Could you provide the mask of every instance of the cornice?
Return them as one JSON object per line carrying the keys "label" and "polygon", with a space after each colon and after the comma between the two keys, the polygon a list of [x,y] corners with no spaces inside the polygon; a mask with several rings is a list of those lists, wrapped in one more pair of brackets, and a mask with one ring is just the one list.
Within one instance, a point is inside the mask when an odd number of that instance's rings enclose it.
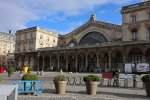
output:
{"label": "cornice", "polygon": [[121,14],[126,14],[134,12],[143,10],[148,9],[150,9],[150,3],[148,2],[143,2],[141,3],[135,4],[123,7],[122,8],[121,12],[120,10]]}
{"label": "cornice", "polygon": [[90,21],[88,22],[75,30],[66,35],[67,36],[69,36],[73,34],[77,34],[83,31],[92,26],[99,27],[97,28],[102,28],[110,30],[112,30],[112,29],[117,32],[122,32],[121,26],[120,25],[116,25],[114,24],[108,23],[97,21]]}
{"label": "cornice", "polygon": [[28,29],[18,30],[16,33],[16,35],[21,34],[35,32],[39,32],[52,35],[58,37],[58,34],[44,29],[40,28],[36,26],[37,27],[26,28]]}
{"label": "cornice", "polygon": [[30,28],[19,30],[16,32],[16,35],[19,34],[27,33],[37,31],[37,28],[39,27],[32,27]]}

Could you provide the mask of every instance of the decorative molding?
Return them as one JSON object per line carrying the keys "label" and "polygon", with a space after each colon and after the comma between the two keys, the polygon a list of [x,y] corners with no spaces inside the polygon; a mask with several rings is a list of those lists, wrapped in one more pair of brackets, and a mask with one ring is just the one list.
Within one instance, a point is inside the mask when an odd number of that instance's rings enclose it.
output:
{"label": "decorative molding", "polygon": [[80,27],[68,34],[69,37],[74,35],[75,34],[76,35],[87,29],[92,26],[99,27],[97,28],[102,28],[110,30],[112,30],[112,29],[117,32],[122,32],[121,26],[119,25],[112,24],[98,21],[91,21],[89,22],[88,22],[82,26]]}
{"label": "decorative molding", "polygon": [[126,14],[134,12],[143,10],[148,9],[150,9],[150,3],[148,2],[141,2],[143,3],[139,3],[127,6],[122,7],[121,14]]}
{"label": "decorative molding", "polygon": [[129,30],[131,30],[135,28],[138,30],[140,28],[140,24],[135,22],[134,23],[130,23],[128,26]]}

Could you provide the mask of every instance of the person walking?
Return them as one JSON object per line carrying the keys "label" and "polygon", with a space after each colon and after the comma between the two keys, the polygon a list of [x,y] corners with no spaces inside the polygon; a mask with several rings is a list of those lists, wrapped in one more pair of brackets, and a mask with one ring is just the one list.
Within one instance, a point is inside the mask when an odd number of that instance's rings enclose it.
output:
{"label": "person walking", "polygon": [[114,86],[118,87],[119,85],[119,72],[116,70],[114,73],[114,77],[113,88]]}

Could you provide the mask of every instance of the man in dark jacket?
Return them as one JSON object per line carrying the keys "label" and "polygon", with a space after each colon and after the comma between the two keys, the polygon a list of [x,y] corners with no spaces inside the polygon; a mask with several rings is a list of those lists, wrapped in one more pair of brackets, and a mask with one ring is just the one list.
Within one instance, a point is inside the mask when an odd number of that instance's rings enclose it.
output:
{"label": "man in dark jacket", "polygon": [[113,86],[119,86],[119,73],[116,69],[113,74],[114,74],[114,79]]}

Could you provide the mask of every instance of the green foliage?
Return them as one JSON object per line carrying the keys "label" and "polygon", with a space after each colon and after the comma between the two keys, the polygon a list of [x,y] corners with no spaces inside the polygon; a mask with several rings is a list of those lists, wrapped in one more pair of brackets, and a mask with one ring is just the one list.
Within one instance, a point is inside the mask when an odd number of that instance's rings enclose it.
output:
{"label": "green foliage", "polygon": [[115,78],[119,78],[119,72],[116,72],[115,77]]}
{"label": "green foliage", "polygon": [[13,74],[14,70],[15,71],[14,67],[10,66],[9,65],[6,69],[6,70],[9,74]]}
{"label": "green foliage", "polygon": [[145,74],[147,75],[142,76],[141,80],[144,82],[150,82],[150,74]]}
{"label": "green foliage", "polygon": [[39,79],[37,75],[33,74],[30,74],[28,73],[22,76],[22,80],[38,80]]}
{"label": "green foliage", "polygon": [[100,81],[100,79],[98,75],[90,75],[83,77],[83,79],[85,82],[96,81]]}
{"label": "green foliage", "polygon": [[22,70],[22,67],[18,66],[20,67],[17,67],[19,71]]}
{"label": "green foliage", "polygon": [[64,75],[57,75],[54,79],[54,81],[66,81],[66,79]]}
{"label": "green foliage", "polygon": [[2,81],[2,77],[0,75],[0,83]]}
{"label": "green foliage", "polygon": [[32,67],[28,67],[28,72],[29,74],[32,70]]}

